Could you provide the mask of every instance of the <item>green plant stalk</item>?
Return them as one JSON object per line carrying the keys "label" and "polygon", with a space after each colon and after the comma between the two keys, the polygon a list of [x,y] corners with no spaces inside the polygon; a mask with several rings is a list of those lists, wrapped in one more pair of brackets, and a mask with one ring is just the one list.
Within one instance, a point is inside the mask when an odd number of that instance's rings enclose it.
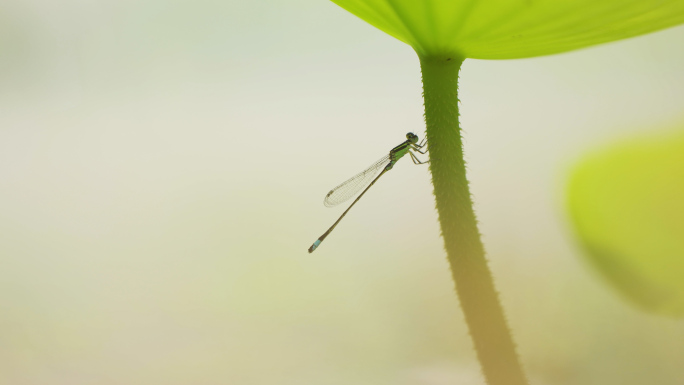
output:
{"label": "green plant stalk", "polygon": [[459,122],[458,93],[458,77],[463,59],[457,56],[420,56],[423,85],[428,145],[430,157],[430,167],[441,231],[457,292],[484,376],[489,385],[526,385],[527,381],[515,350],[515,346],[502,309],[484,253],[467,179]]}

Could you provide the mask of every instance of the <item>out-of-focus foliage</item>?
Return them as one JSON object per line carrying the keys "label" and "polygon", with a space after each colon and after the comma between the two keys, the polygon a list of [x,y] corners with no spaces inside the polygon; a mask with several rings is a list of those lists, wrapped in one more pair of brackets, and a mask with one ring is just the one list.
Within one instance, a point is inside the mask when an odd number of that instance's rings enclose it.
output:
{"label": "out-of-focus foliage", "polygon": [[584,160],[574,173],[569,186],[569,205],[574,225],[591,263],[622,293],[645,309],[662,314],[679,316],[684,315],[684,134],[629,142],[605,150]]}
{"label": "out-of-focus foliage", "polygon": [[388,34],[410,45],[420,54],[458,54],[465,58],[490,59],[508,59],[538,56],[562,52],[651,32],[679,24],[684,22],[684,3],[680,0],[502,0],[331,0],[335,3]]}

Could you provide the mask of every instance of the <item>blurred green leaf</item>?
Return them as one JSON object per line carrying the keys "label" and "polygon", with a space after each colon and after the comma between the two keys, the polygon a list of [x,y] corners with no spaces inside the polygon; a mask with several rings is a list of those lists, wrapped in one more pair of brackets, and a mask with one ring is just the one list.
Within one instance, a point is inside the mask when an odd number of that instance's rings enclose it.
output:
{"label": "blurred green leaf", "polygon": [[680,0],[331,0],[336,4],[390,35],[410,45],[421,55],[457,54],[464,58],[491,59],[508,59],[530,57],[557,53],[630,37],[666,28],[684,22],[684,1]]}
{"label": "blurred green leaf", "polygon": [[622,144],[602,151],[585,159],[575,171],[569,185],[569,206],[573,223],[590,261],[621,292],[645,309],[662,314],[679,316],[684,315],[684,134],[680,133],[674,136],[640,140]]}

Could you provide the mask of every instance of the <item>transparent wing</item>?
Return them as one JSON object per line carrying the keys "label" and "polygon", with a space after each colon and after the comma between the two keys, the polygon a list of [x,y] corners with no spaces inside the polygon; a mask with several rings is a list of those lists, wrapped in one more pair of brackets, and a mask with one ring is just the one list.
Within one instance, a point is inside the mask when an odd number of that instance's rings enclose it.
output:
{"label": "transparent wing", "polygon": [[354,196],[364,187],[371,182],[372,178],[377,174],[380,169],[384,168],[389,161],[389,154],[374,163],[365,170],[332,189],[326,196],[324,200],[324,205],[327,207],[333,207],[349,199]]}

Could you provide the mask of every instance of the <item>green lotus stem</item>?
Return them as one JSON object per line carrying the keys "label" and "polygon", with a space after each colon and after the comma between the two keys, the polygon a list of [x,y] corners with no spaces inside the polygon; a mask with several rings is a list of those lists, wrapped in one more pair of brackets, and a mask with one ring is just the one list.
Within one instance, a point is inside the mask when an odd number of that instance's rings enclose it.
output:
{"label": "green lotus stem", "polygon": [[480,238],[467,178],[459,122],[458,91],[458,75],[464,59],[457,56],[420,56],[423,85],[430,167],[441,231],[457,292],[484,376],[489,385],[526,385],[527,381],[515,350],[515,346],[502,309],[485,256],[484,248]]}

